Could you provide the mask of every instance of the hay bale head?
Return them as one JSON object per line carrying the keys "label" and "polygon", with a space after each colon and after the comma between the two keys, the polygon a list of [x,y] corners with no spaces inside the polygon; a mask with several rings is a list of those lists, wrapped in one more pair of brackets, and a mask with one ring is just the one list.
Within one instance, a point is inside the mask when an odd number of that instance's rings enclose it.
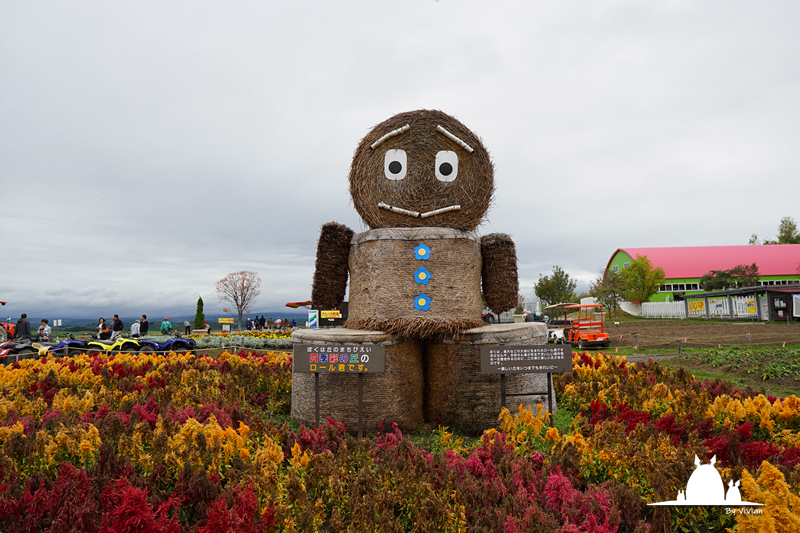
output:
{"label": "hay bale head", "polygon": [[494,187],[492,162],[480,139],[458,120],[440,111],[430,110],[418,110],[398,114],[379,124],[363,138],[354,155],[350,173],[350,192],[356,209],[365,222],[372,228],[399,227],[448,227],[463,230],[473,230],[482,222],[491,202]]}
{"label": "hay bale head", "polygon": [[348,272],[343,267],[344,230],[333,224],[326,225],[321,236],[312,299],[315,305],[336,306],[344,295],[348,274],[350,278],[350,318],[345,327],[366,330],[382,330],[408,339],[424,339],[461,332],[482,324],[481,276],[485,299],[494,312],[500,313],[516,305],[518,282],[513,241],[504,235],[480,239],[473,232],[483,221],[492,199],[494,187],[493,167],[489,154],[478,137],[459,121],[441,111],[419,110],[399,114],[379,124],[362,139],[354,155],[350,173],[350,191],[354,206],[371,230],[354,236],[350,242]]}

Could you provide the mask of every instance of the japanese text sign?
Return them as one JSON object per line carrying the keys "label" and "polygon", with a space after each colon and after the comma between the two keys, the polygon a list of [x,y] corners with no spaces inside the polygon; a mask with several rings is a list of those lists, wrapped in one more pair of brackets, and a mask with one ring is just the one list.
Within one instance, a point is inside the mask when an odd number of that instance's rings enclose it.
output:
{"label": "japanese text sign", "polygon": [[342,344],[327,343],[323,345],[309,344],[294,344],[293,349],[293,372],[304,373],[383,373],[385,369],[385,345]]}
{"label": "japanese text sign", "polygon": [[559,373],[572,371],[572,350],[570,345],[546,345],[494,345],[481,347],[481,372],[485,374],[541,373]]}

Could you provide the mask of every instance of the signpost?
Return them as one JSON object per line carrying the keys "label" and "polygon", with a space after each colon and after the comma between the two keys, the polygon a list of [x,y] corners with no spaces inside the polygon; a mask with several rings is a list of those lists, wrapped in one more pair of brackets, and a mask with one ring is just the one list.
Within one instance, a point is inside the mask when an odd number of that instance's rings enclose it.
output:
{"label": "signpost", "polygon": [[230,332],[231,328],[231,325],[234,324],[234,318],[218,318],[218,323],[223,325],[222,326],[221,328],[223,332]]}
{"label": "signpost", "polygon": [[315,373],[315,424],[319,427],[320,410],[319,387],[319,373],[336,374],[358,374],[358,435],[361,440],[363,433],[363,373],[385,373],[385,346],[379,345],[336,343],[325,343],[324,345],[316,344],[294,344],[293,349],[293,371],[300,373]]}
{"label": "signpost", "polygon": [[[552,373],[572,372],[572,350],[570,345],[543,345],[493,345],[481,347],[481,372],[485,374],[501,374],[501,406],[506,407],[506,396],[525,396],[547,394],[548,410],[552,414]],[[538,391],[511,393],[506,393],[506,384],[505,375],[516,373],[547,373],[547,391]]]}

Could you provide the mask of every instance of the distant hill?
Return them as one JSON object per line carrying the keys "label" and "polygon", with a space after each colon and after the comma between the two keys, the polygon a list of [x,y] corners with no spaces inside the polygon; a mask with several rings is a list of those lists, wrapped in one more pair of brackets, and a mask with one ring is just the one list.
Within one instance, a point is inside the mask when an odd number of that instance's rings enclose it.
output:
{"label": "distant hill", "polygon": [[[74,332],[94,330],[98,323],[99,317],[83,317],[61,318],[62,324],[57,330],[67,332]],[[288,318],[290,320],[294,319],[302,325],[307,319],[308,315],[306,310],[292,310],[287,308],[287,311],[250,313],[243,316],[243,326],[247,317],[253,318],[264,315],[266,319]],[[175,328],[182,326],[184,321],[194,322],[194,314],[190,315],[176,315],[168,316],[169,320]],[[238,318],[237,316],[227,315],[206,314],[206,320],[217,330],[218,318]],[[131,324],[142,316],[129,317],[121,316],[126,331],[129,330]],[[150,315],[147,319],[157,330],[164,317]],[[28,316],[31,328],[35,332],[43,317]],[[102,316],[110,325],[114,315]],[[54,318],[46,317],[54,331]],[[10,322],[15,323],[19,317],[11,317]],[[3,321],[8,317],[2,317]]]}

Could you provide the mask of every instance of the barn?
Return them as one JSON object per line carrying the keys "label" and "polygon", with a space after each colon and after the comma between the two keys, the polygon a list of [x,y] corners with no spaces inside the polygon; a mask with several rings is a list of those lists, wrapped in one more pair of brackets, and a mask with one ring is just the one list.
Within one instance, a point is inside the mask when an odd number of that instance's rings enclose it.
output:
{"label": "barn", "polygon": [[701,292],[699,284],[700,278],[712,270],[727,270],[742,264],[749,265],[755,263],[759,269],[761,286],[789,285],[800,283],[800,244],[782,244],[777,245],[702,246],[688,247],[636,248],[620,248],[613,253],[606,267],[607,271],[621,272],[638,256],[647,256],[653,266],[662,268],[666,274],[664,283],[650,301],[674,301],[676,296],[683,296]]}

